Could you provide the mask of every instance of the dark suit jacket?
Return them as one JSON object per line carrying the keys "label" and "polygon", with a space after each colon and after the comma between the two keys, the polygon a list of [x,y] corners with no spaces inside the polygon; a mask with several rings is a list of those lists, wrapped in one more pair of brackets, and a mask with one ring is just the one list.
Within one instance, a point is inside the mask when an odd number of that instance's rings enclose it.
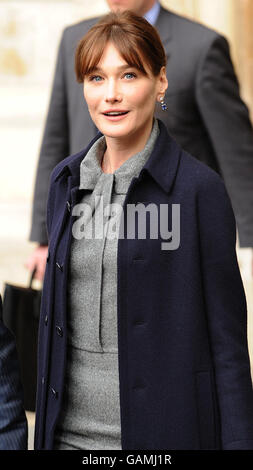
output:
{"label": "dark suit jacket", "polygon": [[[124,237],[118,239],[117,306],[120,400],[122,449],[253,449],[253,396],[247,342],[246,303],[235,251],[236,232],[233,211],[222,180],[216,173],[179,148],[175,141],[169,137],[164,125],[159,121],[160,133],[151,155],[138,176],[131,181],[123,206],[124,227],[127,231],[127,204],[151,203],[168,205],[169,228],[171,225],[172,204],[180,204],[181,235],[179,248],[172,250],[161,250],[162,239],[138,239],[139,223],[135,225],[135,239]],[[49,255],[45,275],[40,319],[37,408],[35,438],[35,449],[52,449],[54,433],[63,399],[68,335],[67,326],[67,292],[69,257],[73,222],[72,209],[87,190],[79,190],[80,178],[80,165],[88,148],[60,163],[53,171],[48,206]]]}
{"label": "dark suit jacket", "polygon": [[4,326],[2,319],[2,302],[0,296],[0,450],[27,450],[27,422],[23,404],[23,392],[20,381],[18,360],[14,337],[8,329]]}
{"label": "dark suit jacket", "polygon": [[[156,114],[165,124],[169,132],[184,149],[222,174],[235,212],[241,246],[253,246],[253,135],[247,109],[241,100],[237,81],[230,58],[228,45],[224,37],[205,27],[161,8],[156,26],[163,42],[168,59],[167,74],[169,85],[166,96],[169,111],[163,112],[158,104]],[[97,133],[90,116],[83,95],[83,86],[76,82],[74,71],[74,53],[78,41],[98,19],[91,19],[67,28],[63,34],[59,50],[52,93],[40,155],[34,197],[32,229],[29,239],[47,244],[46,221],[46,203],[50,174],[55,165],[67,156],[84,148]]]}

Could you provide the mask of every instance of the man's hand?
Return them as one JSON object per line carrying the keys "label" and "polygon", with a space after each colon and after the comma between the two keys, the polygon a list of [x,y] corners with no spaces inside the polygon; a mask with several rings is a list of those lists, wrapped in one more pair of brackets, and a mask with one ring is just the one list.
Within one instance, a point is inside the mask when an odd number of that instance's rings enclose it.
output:
{"label": "man's hand", "polygon": [[36,272],[34,278],[43,281],[45,271],[46,263],[48,252],[48,246],[46,245],[40,245],[35,248],[35,249],[25,264],[25,266],[31,273],[36,267]]}

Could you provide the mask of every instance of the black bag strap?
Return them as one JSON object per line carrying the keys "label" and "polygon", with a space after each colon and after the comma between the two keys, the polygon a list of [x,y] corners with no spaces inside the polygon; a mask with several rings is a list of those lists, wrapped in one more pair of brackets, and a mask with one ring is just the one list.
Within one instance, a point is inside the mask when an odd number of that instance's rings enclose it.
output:
{"label": "black bag strap", "polygon": [[32,272],[31,275],[30,279],[29,288],[32,288],[32,284],[36,271],[36,267],[35,267]]}

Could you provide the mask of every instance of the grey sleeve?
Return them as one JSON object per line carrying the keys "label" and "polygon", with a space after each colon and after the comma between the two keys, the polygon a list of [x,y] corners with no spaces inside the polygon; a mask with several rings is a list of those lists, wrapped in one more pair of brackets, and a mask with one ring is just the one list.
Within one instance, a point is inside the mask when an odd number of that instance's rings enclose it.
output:
{"label": "grey sleeve", "polygon": [[253,247],[253,145],[253,135],[252,128],[247,107],[241,99],[238,81],[231,61],[228,43],[224,37],[218,35],[211,44],[207,52],[200,62],[197,74],[196,89],[196,95],[198,106],[215,152],[217,159],[234,211],[239,234],[239,239],[241,247]]}
{"label": "grey sleeve", "polygon": [[36,178],[33,201],[32,220],[32,225],[29,239],[46,245],[48,243],[46,225],[46,209],[49,185],[50,177],[52,171],[55,166],[69,154],[69,134],[67,104],[67,91],[65,80],[64,51],[64,45],[65,33],[63,33],[59,48],[49,107],[42,142],[37,169]]}

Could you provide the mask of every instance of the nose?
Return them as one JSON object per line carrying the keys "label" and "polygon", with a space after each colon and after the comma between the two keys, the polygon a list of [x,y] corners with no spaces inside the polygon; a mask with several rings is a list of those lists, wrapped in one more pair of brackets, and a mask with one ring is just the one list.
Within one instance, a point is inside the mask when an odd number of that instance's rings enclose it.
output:
{"label": "nose", "polygon": [[122,99],[119,87],[119,84],[113,79],[109,80],[108,81],[106,91],[105,101],[108,102],[120,102]]}

